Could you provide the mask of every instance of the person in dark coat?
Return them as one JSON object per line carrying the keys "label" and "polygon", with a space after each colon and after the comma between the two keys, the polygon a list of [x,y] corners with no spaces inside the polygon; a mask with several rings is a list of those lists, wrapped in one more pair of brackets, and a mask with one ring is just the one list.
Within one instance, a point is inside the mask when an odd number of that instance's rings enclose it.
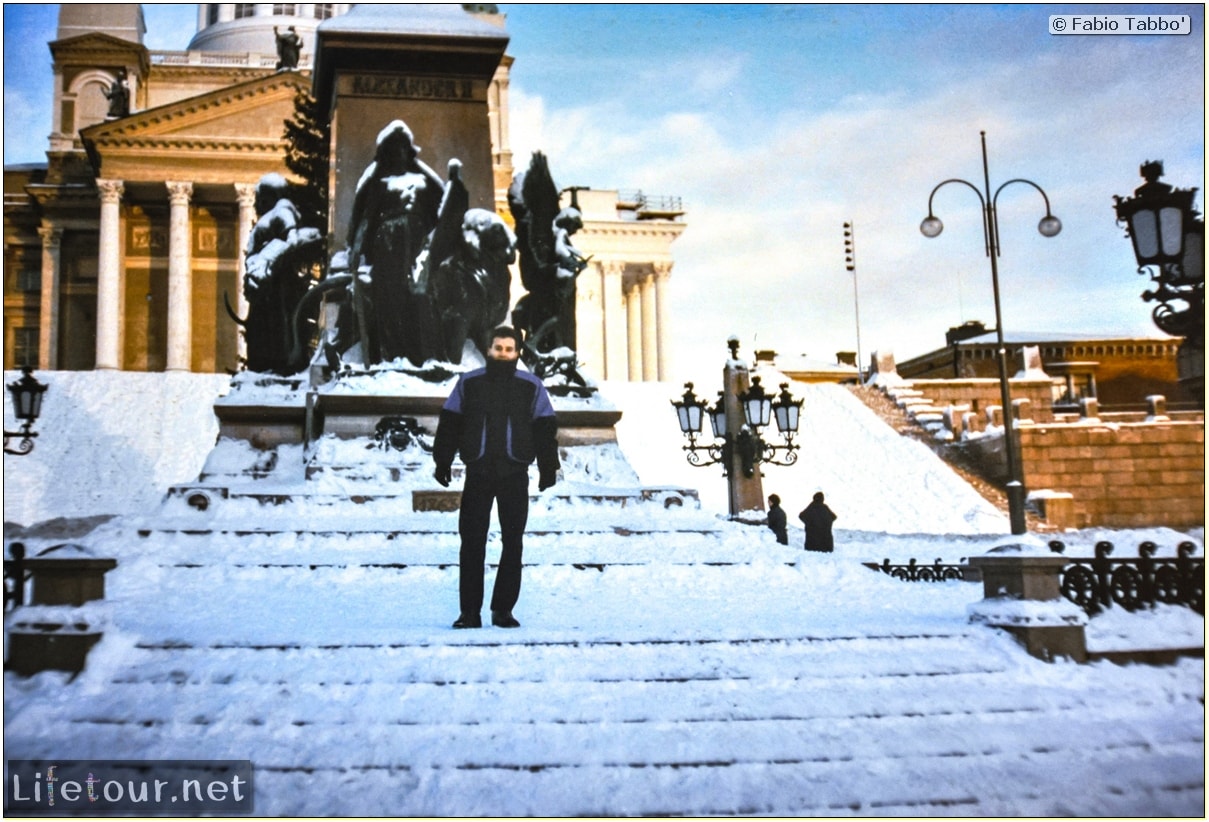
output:
{"label": "person in dark coat", "polygon": [[769,507],[767,515],[767,525],[776,535],[778,543],[788,545],[787,524],[787,514],[780,506],[781,501],[778,495],[773,494],[768,497]]}
{"label": "person in dark coat", "polygon": [[813,496],[812,502],[798,515],[805,527],[805,550],[825,552],[833,552],[834,544],[832,532],[832,523],[838,518],[824,502],[824,493],[816,492]]}
{"label": "person in dark coat", "polygon": [[539,469],[539,491],[554,486],[560,466],[555,413],[543,382],[531,373],[517,370],[521,341],[519,333],[509,326],[494,329],[485,367],[463,373],[442,409],[433,446],[435,465],[434,478],[445,488],[451,483],[453,455],[459,452],[466,468],[459,518],[460,547],[459,564],[460,614],[453,628],[480,628],[484,587],[485,550],[493,503],[498,505],[502,552],[491,601],[492,625],[507,628],[520,627],[511,612],[518,599],[521,583],[523,536],[529,507],[528,470],[536,458]]}

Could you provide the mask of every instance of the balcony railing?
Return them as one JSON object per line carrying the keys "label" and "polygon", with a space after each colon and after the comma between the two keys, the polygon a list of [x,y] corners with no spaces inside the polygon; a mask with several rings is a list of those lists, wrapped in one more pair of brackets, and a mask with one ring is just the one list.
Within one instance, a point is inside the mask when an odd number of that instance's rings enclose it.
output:
{"label": "balcony railing", "polygon": [[684,211],[682,197],[671,195],[652,195],[639,190],[618,190],[618,207],[635,210],[640,216],[666,216],[671,217],[683,215]]}

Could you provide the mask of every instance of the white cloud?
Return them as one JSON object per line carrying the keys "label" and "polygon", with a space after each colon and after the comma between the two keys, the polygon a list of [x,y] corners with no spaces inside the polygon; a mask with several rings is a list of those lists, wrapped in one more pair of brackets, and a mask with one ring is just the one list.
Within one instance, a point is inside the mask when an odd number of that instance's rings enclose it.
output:
{"label": "white cloud", "polygon": [[[994,324],[992,293],[977,196],[960,185],[939,192],[935,208],[947,226],[940,239],[926,240],[917,232],[933,185],[956,176],[983,187],[978,130],[987,130],[993,187],[1020,175],[1043,185],[1066,229],[1058,238],[1042,239],[1035,229],[1045,204],[1027,185],[1005,187],[999,201],[1002,253],[1000,271],[1005,329],[1157,334],[1141,301],[1128,243],[1114,223],[1111,195],[1131,193],[1140,161],[1165,154],[1172,183],[1192,185],[1204,174],[1195,152],[1203,149],[1203,84],[1198,80],[1159,96],[1153,93],[1168,66],[1139,66],[1122,73],[1120,44],[1106,44],[1019,62],[1002,62],[939,78],[927,96],[853,94],[828,111],[786,110],[766,122],[727,123],[704,109],[653,113],[609,98],[567,110],[514,89],[513,125],[534,140],[546,137],[556,177],[598,186],[636,187],[685,197],[688,228],[674,248],[676,263],[671,290],[676,304],[676,364],[685,368],[703,351],[717,361],[730,331],[788,352],[807,352],[824,360],[856,345],[852,281],[844,268],[841,226],[849,218],[857,223],[863,354],[879,346],[909,357],[942,344],[945,328],[971,318]],[[687,67],[661,65],[666,75],[694,77],[695,61]]]}

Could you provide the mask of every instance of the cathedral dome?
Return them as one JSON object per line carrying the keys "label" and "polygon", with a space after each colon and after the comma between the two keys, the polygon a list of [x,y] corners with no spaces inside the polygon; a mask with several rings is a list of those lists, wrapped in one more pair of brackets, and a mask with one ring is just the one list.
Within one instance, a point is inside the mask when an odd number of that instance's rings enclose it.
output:
{"label": "cathedral dome", "polygon": [[276,54],[275,26],[283,31],[292,25],[303,42],[303,62],[309,63],[314,51],[316,29],[323,20],[346,13],[354,5],[349,3],[265,4],[231,4],[203,3],[199,5],[198,30],[187,47],[192,51]]}

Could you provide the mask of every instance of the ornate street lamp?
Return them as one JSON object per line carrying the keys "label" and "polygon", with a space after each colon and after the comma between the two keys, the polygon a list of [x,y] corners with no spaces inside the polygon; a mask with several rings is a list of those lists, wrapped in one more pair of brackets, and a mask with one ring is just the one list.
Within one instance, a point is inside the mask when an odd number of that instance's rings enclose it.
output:
{"label": "ornate street lamp", "polygon": [[1004,343],[997,261],[1000,254],[998,225],[996,208],[998,196],[1008,186],[1018,182],[1030,185],[1040,193],[1045,203],[1046,215],[1039,221],[1038,232],[1046,237],[1054,237],[1061,231],[1062,225],[1059,219],[1052,214],[1048,197],[1039,185],[1027,179],[1016,178],[1003,183],[991,194],[985,130],[981,134],[984,177],[984,188],[981,192],[978,187],[964,179],[948,179],[937,185],[929,196],[928,215],[921,223],[920,230],[927,238],[936,238],[943,230],[943,222],[933,214],[933,199],[939,189],[950,183],[960,183],[974,190],[982,205],[985,249],[990,260],[995,312],[1001,399],[1009,480],[1007,490],[1012,534],[1023,534],[1028,532],[1024,508],[1025,494],[1016,446],[1008,372],[1006,347]]}
{"label": "ornate street lamp", "polygon": [[[32,376],[33,369],[30,365],[22,367],[23,377],[7,386],[12,395],[15,416],[22,426],[19,432],[4,431],[4,454],[23,455],[30,453],[34,446],[33,439],[39,434],[30,430],[40,414],[43,393],[47,390],[48,386],[42,384]],[[16,448],[9,448],[10,438],[22,437]]]}
{"label": "ornate street lamp", "polygon": [[[788,383],[781,383],[778,396],[767,395],[758,376],[752,378],[750,387],[736,395],[745,420],[735,435],[731,436],[723,391],[713,408],[707,408],[706,403],[695,395],[693,383],[686,383],[684,393],[679,401],[672,400],[682,434],[688,439],[683,448],[689,463],[695,466],[728,465],[732,454],[737,453],[741,460],[744,476],[754,476],[755,466],[761,463],[788,466],[796,463],[799,446],[792,440],[798,429],[803,400],[794,398],[788,391]],[[774,421],[783,440],[781,444],[770,444],[764,440],[761,430]],[[709,415],[714,442],[699,444],[698,437],[702,431],[704,418]]]}
{"label": "ornate street lamp", "polygon": [[1185,338],[1180,345],[1178,361],[1180,380],[1200,404],[1204,401],[1204,225],[1193,205],[1196,189],[1176,189],[1158,180],[1164,174],[1162,161],[1148,161],[1140,167],[1140,174],[1147,182],[1135,190],[1132,198],[1114,197],[1118,224],[1123,224],[1132,242],[1139,274],[1148,275],[1157,287],[1142,294],[1144,302],[1157,301],[1152,317],[1157,327],[1168,334]]}
{"label": "ornate street lamp", "polygon": [[1135,190],[1133,198],[1114,197],[1118,222],[1125,224],[1139,267],[1171,265],[1183,265],[1187,238],[1187,227],[1191,227],[1197,215],[1193,207],[1193,200],[1197,189],[1176,189],[1172,186],[1158,181],[1163,174],[1163,163],[1159,161],[1148,161],[1140,167],[1140,174],[1147,182]]}

